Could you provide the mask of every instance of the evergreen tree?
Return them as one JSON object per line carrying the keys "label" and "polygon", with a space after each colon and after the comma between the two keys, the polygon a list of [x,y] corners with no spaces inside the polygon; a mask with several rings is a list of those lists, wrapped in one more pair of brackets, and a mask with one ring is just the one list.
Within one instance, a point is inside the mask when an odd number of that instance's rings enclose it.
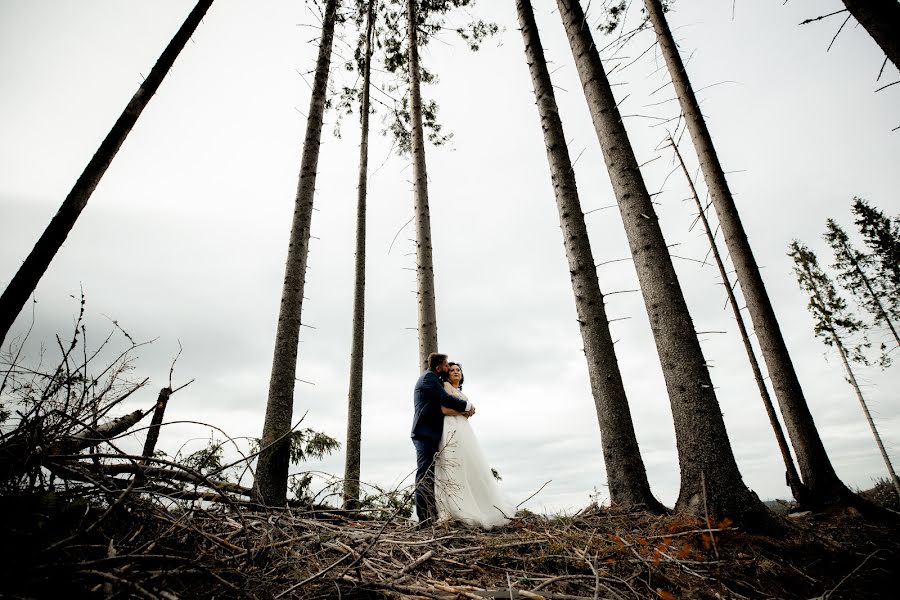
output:
{"label": "evergreen tree", "polygon": [[747,526],[764,527],[771,524],[770,514],[756,495],[743,482],[735,460],[705,359],[647,188],[642,176],[586,18],[578,0],[556,0],[560,16],[564,25],[620,211],[654,337],[672,409],[681,475],[681,484],[676,510],[701,517],[705,514],[731,518]]}
{"label": "evergreen tree", "polygon": [[814,330],[816,335],[827,345],[837,350],[845,370],[847,380],[853,388],[889,473],[895,489],[900,497],[900,482],[885,449],[850,363],[868,364],[864,351],[868,344],[864,342],[853,343],[853,339],[864,330],[864,324],[856,318],[848,308],[846,302],[838,293],[831,279],[819,266],[816,255],[806,246],[795,240],[791,243],[789,253],[795,264],[794,271],[800,286],[810,297],[808,308],[814,319],[815,325]]}
{"label": "evergreen tree", "polygon": [[[894,338],[896,346],[900,346],[900,341],[894,321],[898,318],[896,308],[897,300],[885,292],[886,281],[873,272],[876,261],[872,255],[866,255],[853,247],[846,232],[832,219],[828,219],[824,238],[832,248],[835,257],[832,267],[838,274],[838,280],[842,287],[850,293],[861,307],[871,314],[876,324],[881,324],[889,329]],[[886,367],[891,361],[885,344],[881,344],[881,364]]]}
{"label": "evergreen tree", "polygon": [[665,508],[652,495],[639,449],[610,331],[577,188],[576,182],[550,77],[530,1],[517,0],[517,10],[542,128],[569,268],[576,307],[601,434],[601,440],[611,502],[620,506],[639,506],[657,513],[665,512]]}
{"label": "evergreen tree", "polygon": [[368,0],[363,11],[362,2],[357,2],[357,12],[359,22],[365,14],[365,34],[363,43],[364,49],[361,68],[363,79],[360,107],[360,124],[361,134],[357,197],[356,245],[352,334],[348,407],[346,453],[344,483],[344,500],[350,507],[359,502],[360,489],[363,367],[364,351],[365,307],[366,220],[368,152],[372,55],[373,51],[376,0]]}
{"label": "evergreen tree", "polygon": [[891,219],[862,199],[854,198],[852,211],[856,217],[855,222],[872,257],[874,270],[885,296],[893,302],[889,307],[894,314],[900,314],[900,215]]}
{"label": "evergreen tree", "polygon": [[706,209],[702,204],[692,179],[677,144],[670,134],[669,141],[675,153],[678,162],[689,186],[693,199],[698,210],[698,216],[703,225],[712,254],[715,261],[731,307],[761,398],[779,447],[786,469],[786,481],[794,497],[799,503],[805,504],[807,493],[797,471],[765,382],[764,377],[751,342],[749,333],[735,295],[731,281],[726,269],[724,260],[719,251],[712,228],[706,214]]}
{"label": "evergreen tree", "polygon": [[256,501],[273,506],[283,505],[286,500],[288,473],[290,461],[290,437],[299,337],[316,178],[336,18],[339,0],[327,0],[325,10],[302,154],[295,206],[289,240],[264,426],[261,441],[262,450],[259,456],[253,490]]}
{"label": "evergreen tree", "polygon": [[[430,211],[423,123],[430,111],[432,122],[436,121],[436,104],[423,105],[420,87],[422,81],[434,80],[432,75],[419,66],[419,52],[442,27],[443,16],[452,9],[470,6],[475,0],[406,0],[406,69],[409,80],[409,146],[413,167],[414,199],[414,214],[416,230],[416,259],[418,314],[417,326],[419,345],[419,369],[427,369],[427,358],[430,353],[438,351],[436,305],[434,286],[434,271],[432,253]],[[440,129],[433,126],[432,133],[439,136]],[[481,36],[487,35],[489,31],[481,29]],[[476,50],[478,45],[469,43]]]}
{"label": "evergreen tree", "polygon": [[853,502],[852,494],[838,478],[828,457],[810,411],[776,316],[706,123],[665,15],[666,8],[660,0],[644,0],[647,15],[654,28],[661,53],[665,60],[706,182],[757,338],[797,459],[810,502],[825,504],[845,499]]}

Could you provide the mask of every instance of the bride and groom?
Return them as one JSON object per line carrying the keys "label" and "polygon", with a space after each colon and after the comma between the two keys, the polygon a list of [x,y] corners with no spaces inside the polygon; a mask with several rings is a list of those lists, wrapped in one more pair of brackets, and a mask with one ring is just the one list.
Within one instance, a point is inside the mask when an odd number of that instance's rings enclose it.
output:
{"label": "bride and groom", "polygon": [[475,414],[475,407],[461,391],[464,378],[460,364],[449,362],[446,354],[432,353],[428,358],[429,368],[418,380],[414,389],[414,414],[411,437],[416,450],[417,460],[415,503],[420,528],[446,521],[459,521],[467,525],[488,529],[506,524],[515,513],[515,508],[502,492],[482,452],[468,419]]}

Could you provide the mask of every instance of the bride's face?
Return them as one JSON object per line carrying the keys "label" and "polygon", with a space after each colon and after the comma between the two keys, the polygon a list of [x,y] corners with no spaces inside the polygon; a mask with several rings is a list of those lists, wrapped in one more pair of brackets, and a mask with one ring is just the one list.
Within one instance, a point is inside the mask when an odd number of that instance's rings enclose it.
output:
{"label": "bride's face", "polygon": [[462,373],[461,368],[457,365],[452,365],[449,369],[448,380],[452,385],[457,386],[462,378]]}

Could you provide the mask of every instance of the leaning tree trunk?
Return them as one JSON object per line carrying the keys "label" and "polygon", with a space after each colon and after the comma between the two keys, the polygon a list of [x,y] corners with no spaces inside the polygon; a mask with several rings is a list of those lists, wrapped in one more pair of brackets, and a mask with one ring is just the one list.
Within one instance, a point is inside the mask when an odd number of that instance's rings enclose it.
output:
{"label": "leaning tree trunk", "polygon": [[411,150],[413,166],[414,188],[414,209],[416,224],[417,264],[418,332],[420,369],[425,370],[428,366],[428,355],[438,350],[436,313],[430,220],[422,113],[418,48],[418,15],[417,0],[408,0],[407,5],[408,35],[408,62],[411,104]]}
{"label": "leaning tree trunk", "polygon": [[802,504],[806,503],[806,491],[800,479],[770,396],[746,327],[723,260],[720,253],[712,230],[696,189],[675,141],[670,135],[669,140],[673,148],[684,175],[687,181],[702,223],[732,310],[753,374],[786,468],[786,482],[798,503]]}
{"label": "leaning tree trunk", "polygon": [[640,453],[608,323],[577,188],[550,76],[529,0],[518,0],[517,10],[541,122],[560,220],[580,327],[598,418],[611,503],[622,506],[640,506],[657,513],[665,512],[665,507],[653,497]]}
{"label": "leaning tree trunk", "polygon": [[361,120],[361,135],[358,182],[355,280],[353,310],[353,327],[351,353],[344,487],[344,501],[350,508],[358,504],[360,491],[362,399],[364,340],[366,232],[366,207],[370,96],[370,83],[375,0],[369,0],[367,11],[367,22],[363,76],[363,88],[360,108]]}
{"label": "leaning tree trunk", "polygon": [[748,526],[764,526],[769,524],[769,514],[762,502],[744,484],[736,464],[706,363],[649,194],[641,174],[585,16],[578,0],[556,0],[558,5],[620,210],[660,360],[673,414],[682,483],[675,510],[699,516],[730,517]]}
{"label": "leaning tree trunk", "polygon": [[896,0],[843,0],[843,4],[852,15],[866,30],[898,70],[900,70],[900,3]]}
{"label": "leaning tree trunk", "polygon": [[[832,325],[827,322],[826,327],[834,346],[838,349],[848,380],[854,390],[868,424],[890,475],[892,485],[900,498],[900,482],[884,446],[849,362],[848,354],[840,337]],[[820,306],[824,307],[828,305],[824,299],[816,283],[816,279],[811,272],[808,263],[803,263],[802,267],[805,272],[807,280],[817,302]]]}
{"label": "leaning tree trunk", "polygon": [[5,339],[11,327],[69,234],[96,187],[138,119],[170,70],[179,54],[211,5],[214,0],[199,0],[195,6],[162,53],[147,77],[129,102],[87,165],[45,230],[0,297],[0,346]]}
{"label": "leaning tree trunk", "polygon": [[666,20],[659,0],[645,0],[645,5],[681,104],[687,127],[698,155],[702,171],[743,293],[768,371],[797,459],[810,503],[829,503],[853,495],[838,478],[830,462],[810,412],[762,279],[708,130]]}
{"label": "leaning tree trunk", "polygon": [[262,451],[259,456],[254,485],[254,497],[266,505],[283,505],[286,499],[290,446],[289,434],[291,429],[298,343],[310,234],[310,228],[318,160],[338,0],[327,0],[306,129],[283,285],[265,420],[261,442]]}

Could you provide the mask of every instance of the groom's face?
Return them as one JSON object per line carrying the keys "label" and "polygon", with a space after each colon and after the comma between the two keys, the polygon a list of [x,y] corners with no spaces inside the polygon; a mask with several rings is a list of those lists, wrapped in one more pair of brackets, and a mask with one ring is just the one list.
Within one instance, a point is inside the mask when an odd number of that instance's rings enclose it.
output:
{"label": "groom's face", "polygon": [[449,363],[448,359],[445,359],[441,365],[439,365],[435,368],[435,372],[436,374],[440,374],[449,372]]}

